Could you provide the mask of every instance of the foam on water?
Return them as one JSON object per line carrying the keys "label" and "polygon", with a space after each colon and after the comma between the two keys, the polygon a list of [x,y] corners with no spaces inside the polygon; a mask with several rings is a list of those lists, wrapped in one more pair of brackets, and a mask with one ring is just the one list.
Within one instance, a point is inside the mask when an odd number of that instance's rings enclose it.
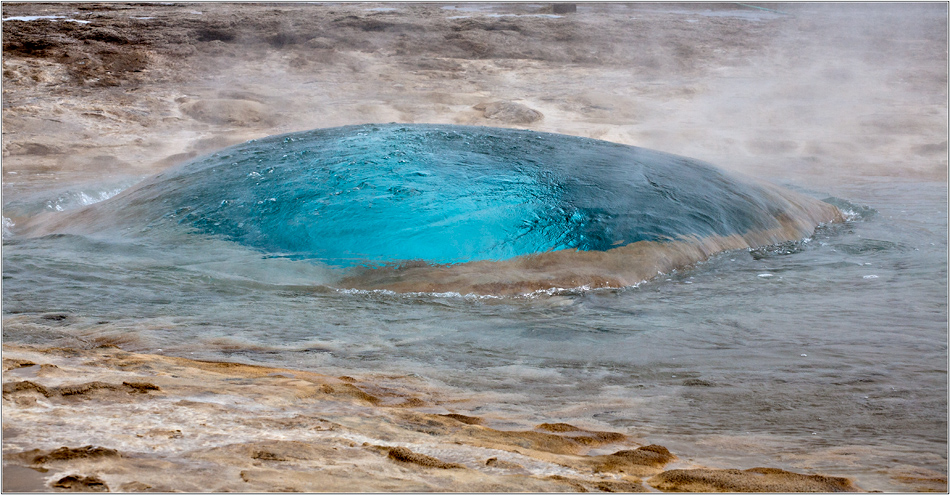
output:
{"label": "foam on water", "polygon": [[39,16],[14,16],[2,19],[3,22],[10,21],[19,21],[28,22],[38,20],[49,20],[55,22],[62,20],[66,22],[72,22],[82,24],[89,24],[91,21],[67,18],[61,15],[41,15]]}
{"label": "foam on water", "polygon": [[143,177],[124,177],[104,182],[76,184],[61,188],[46,188],[31,192],[27,191],[20,191],[15,200],[3,204],[4,213],[12,219],[18,218],[23,219],[24,223],[29,224],[28,218],[44,213],[56,213],[79,209],[112,198],[131,186],[141,181]]}
{"label": "foam on water", "polygon": [[2,237],[5,238],[12,236],[12,229],[16,224],[11,219],[4,216],[2,219]]}
{"label": "foam on water", "polygon": [[2,19],[3,22],[10,21],[22,21],[27,22],[37,20],[49,20],[62,19],[66,16],[56,15],[45,15],[43,16],[15,16]]}

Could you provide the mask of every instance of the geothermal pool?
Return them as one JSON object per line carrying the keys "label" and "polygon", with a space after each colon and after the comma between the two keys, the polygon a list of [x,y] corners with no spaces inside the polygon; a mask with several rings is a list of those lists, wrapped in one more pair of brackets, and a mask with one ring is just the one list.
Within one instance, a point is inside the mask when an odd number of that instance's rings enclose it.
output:
{"label": "geothermal pool", "polygon": [[[549,133],[482,127],[392,124],[353,126],[280,135],[235,146],[163,172],[110,199],[38,226],[39,232],[76,234],[178,246],[187,235],[244,246],[272,259],[306,260],[326,275],[308,282],[338,288],[394,289],[400,292],[448,292],[485,295],[524,295],[534,291],[632,286],[728,249],[755,248],[809,237],[817,226],[843,219],[837,207],[796,193],[735,176],[697,160],[610,142]],[[28,224],[22,232],[38,235]]]}
{"label": "geothermal pool", "polygon": [[[901,489],[884,471],[906,464],[941,471],[946,464],[946,185],[890,179],[793,192],[731,175],[695,160],[600,141],[524,131],[448,126],[379,125],[311,131],[248,142],[198,159],[113,195],[116,184],[91,184],[79,191],[87,198],[109,198],[88,206],[54,204],[63,191],[41,191],[4,205],[4,215],[18,219],[4,238],[3,277],[4,343],[76,346],[106,336],[127,350],[348,374],[381,373],[417,377],[433,387],[478,398],[467,414],[505,417],[512,427],[554,420],[631,432],[667,445],[679,455],[726,467],[772,466],[850,476],[864,489]],[[654,262],[679,245],[704,246],[670,269],[617,277],[616,259]],[[490,276],[539,280],[555,269],[559,277],[526,290],[493,291],[466,279]],[[50,424],[50,443],[89,434]],[[538,256],[546,263],[526,271],[510,261]],[[658,246],[646,255],[630,246]],[[414,283],[398,285],[409,269]]]}

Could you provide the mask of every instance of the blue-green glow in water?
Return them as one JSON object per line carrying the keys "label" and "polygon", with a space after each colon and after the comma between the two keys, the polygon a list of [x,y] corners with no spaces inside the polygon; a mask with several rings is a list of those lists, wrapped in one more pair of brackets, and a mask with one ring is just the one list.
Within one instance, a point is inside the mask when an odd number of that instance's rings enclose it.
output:
{"label": "blue-green glow in water", "polygon": [[238,145],[166,172],[112,202],[125,206],[144,205],[147,222],[174,222],[278,256],[318,260],[333,266],[371,265],[412,260],[441,263],[495,260],[562,249],[605,250],[643,240],[666,240],[689,236],[728,235],[777,227],[784,206],[775,195],[693,159],[592,139],[519,130],[464,126],[391,124],[340,127],[275,136]]}

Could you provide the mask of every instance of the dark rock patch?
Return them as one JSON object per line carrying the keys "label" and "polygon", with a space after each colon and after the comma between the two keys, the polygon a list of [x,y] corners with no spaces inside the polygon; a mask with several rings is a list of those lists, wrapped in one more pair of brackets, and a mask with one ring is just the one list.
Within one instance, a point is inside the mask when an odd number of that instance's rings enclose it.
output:
{"label": "dark rock patch", "polygon": [[75,448],[65,447],[61,447],[46,454],[38,455],[32,459],[34,464],[44,464],[49,462],[66,460],[83,459],[92,459],[116,457],[120,457],[118,450],[101,447],[95,447],[89,444],[88,446]]}
{"label": "dark rock patch", "polygon": [[394,447],[389,450],[388,457],[397,461],[419,465],[424,467],[442,469],[458,469],[465,467],[457,463],[448,463],[426,455],[415,453],[404,447]]}
{"label": "dark rock patch", "polygon": [[53,487],[63,489],[70,491],[110,492],[110,490],[103,480],[95,476],[68,475],[58,480],[52,484]]}
{"label": "dark rock patch", "polygon": [[592,457],[594,472],[607,472],[636,473],[643,472],[643,468],[659,468],[678,458],[664,447],[657,445],[649,445],[633,450],[623,450],[607,455]]}
{"label": "dark rock patch", "polygon": [[676,469],[663,472],[653,477],[648,481],[652,487],[666,491],[713,492],[850,492],[861,491],[847,478],[816,475],[805,475],[774,468],[763,468],[759,467],[745,470],[729,469],[720,470],[712,469]]}
{"label": "dark rock patch", "polygon": [[447,414],[441,414],[440,416],[446,417],[466,424],[473,425],[478,425],[483,423],[482,418],[453,413]]}

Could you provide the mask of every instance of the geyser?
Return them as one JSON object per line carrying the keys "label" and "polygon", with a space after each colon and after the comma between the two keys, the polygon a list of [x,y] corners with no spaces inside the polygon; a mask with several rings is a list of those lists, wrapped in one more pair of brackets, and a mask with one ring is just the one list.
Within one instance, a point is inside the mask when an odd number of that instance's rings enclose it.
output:
{"label": "geyser", "polygon": [[[346,285],[414,290],[460,289],[487,292],[581,285],[625,286],[717,251],[780,242],[809,235],[818,223],[838,219],[838,211],[830,205],[776,187],[733,176],[699,161],[655,151],[586,138],[510,129],[440,125],[390,124],[350,126],[280,135],[236,145],[162,173],[112,199],[94,206],[94,224],[142,233],[175,228],[236,242],[271,256],[313,261],[349,269]],[[415,280],[424,267],[432,268],[423,280]],[[598,252],[611,253],[607,258],[589,255]]]}

